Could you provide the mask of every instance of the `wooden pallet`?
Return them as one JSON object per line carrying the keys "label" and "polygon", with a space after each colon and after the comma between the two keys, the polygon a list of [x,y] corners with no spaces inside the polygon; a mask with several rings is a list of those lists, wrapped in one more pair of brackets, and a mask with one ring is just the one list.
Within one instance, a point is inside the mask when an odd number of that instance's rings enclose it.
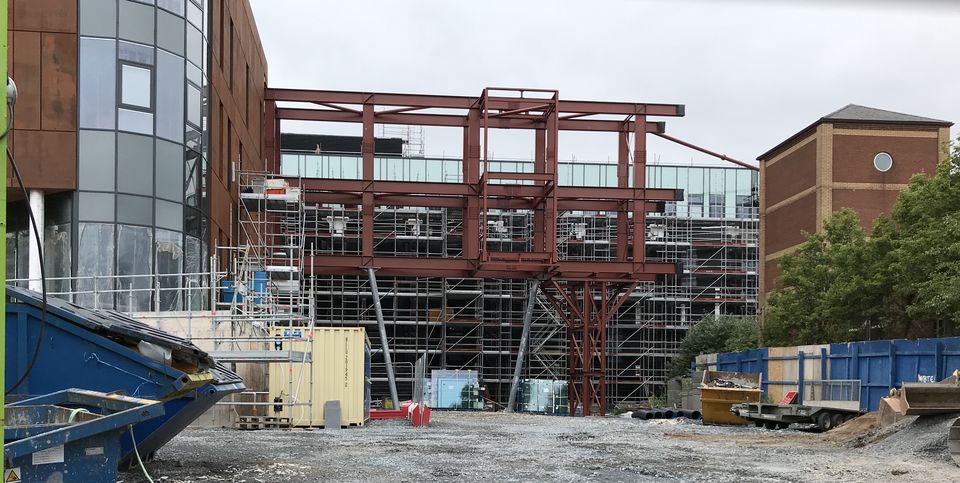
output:
{"label": "wooden pallet", "polygon": [[235,424],[235,429],[246,430],[283,429],[288,429],[292,426],[290,418],[286,418],[267,416],[240,416],[238,420]]}

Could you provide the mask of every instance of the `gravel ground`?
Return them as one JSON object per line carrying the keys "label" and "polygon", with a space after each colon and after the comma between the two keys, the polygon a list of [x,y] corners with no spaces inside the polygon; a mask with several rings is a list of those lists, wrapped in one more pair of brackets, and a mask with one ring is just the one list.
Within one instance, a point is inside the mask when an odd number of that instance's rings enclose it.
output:
{"label": "gravel ground", "polygon": [[[902,421],[893,426],[848,438],[793,430],[769,431],[757,428],[727,428],[704,426],[684,419],[643,421],[626,418],[572,418],[519,414],[434,412],[431,427],[418,429],[396,421],[375,421],[362,428],[333,431],[271,431],[193,430],[184,432],[164,448],[146,467],[157,482],[280,482],[345,481],[459,481],[484,479],[494,481],[772,481],[959,481],[960,471],[946,454],[945,431],[953,419]],[[133,471],[120,474],[124,483],[143,482],[143,476]]]}

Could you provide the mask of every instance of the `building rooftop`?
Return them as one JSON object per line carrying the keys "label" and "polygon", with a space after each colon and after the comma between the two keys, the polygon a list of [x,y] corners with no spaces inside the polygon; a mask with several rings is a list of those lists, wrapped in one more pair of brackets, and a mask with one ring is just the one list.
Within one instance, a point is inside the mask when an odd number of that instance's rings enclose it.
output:
{"label": "building rooftop", "polygon": [[853,104],[850,104],[840,109],[822,117],[819,121],[854,121],[871,122],[933,124],[951,126],[953,123],[946,121],[874,108]]}
{"label": "building rooftop", "polygon": [[880,124],[921,125],[929,126],[946,127],[952,126],[953,122],[880,109],[854,104],[848,105],[824,116],[813,123],[761,155],[757,159],[762,161],[783,147],[790,144],[822,123],[838,123],[854,122]]}

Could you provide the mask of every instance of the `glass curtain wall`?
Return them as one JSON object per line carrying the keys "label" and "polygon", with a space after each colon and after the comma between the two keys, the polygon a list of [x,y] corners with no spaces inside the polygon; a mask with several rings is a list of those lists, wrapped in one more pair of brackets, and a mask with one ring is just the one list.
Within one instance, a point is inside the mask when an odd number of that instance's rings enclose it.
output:
{"label": "glass curtain wall", "polygon": [[[747,169],[719,166],[647,165],[647,187],[683,189],[686,198],[682,201],[667,204],[667,213],[700,218],[756,218],[758,214],[758,173]],[[462,161],[458,159],[432,158],[409,158],[390,156],[376,156],[374,160],[374,176],[375,180],[442,182],[462,182]],[[281,173],[288,176],[339,179],[361,179],[361,157],[354,153],[324,153],[318,154],[282,153]],[[558,168],[559,186],[616,187],[616,164],[590,162],[560,162]],[[533,165],[530,161],[512,160],[498,160],[489,162],[489,170],[501,172],[533,172]],[[632,187],[632,167],[629,179]]]}
{"label": "glass curtain wall", "polygon": [[78,189],[74,211],[76,250],[73,262],[79,295],[76,302],[87,306],[131,311],[183,309],[184,300],[174,291],[155,293],[157,282],[162,290],[180,287],[189,282],[179,275],[154,278],[154,274],[195,273],[205,271],[207,213],[201,180],[206,173],[209,8],[208,0],[79,0]]}

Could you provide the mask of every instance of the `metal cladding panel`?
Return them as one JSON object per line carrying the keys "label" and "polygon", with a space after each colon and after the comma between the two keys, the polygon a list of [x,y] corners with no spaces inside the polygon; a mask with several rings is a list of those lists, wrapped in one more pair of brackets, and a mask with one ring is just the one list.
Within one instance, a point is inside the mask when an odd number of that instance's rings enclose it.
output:
{"label": "metal cladding panel", "polygon": [[766,359],[767,357],[767,348],[761,348],[738,352],[724,353],[717,354],[717,359],[716,370],[721,371],[756,373],[763,374],[765,380],[767,369]]}
{"label": "metal cladding panel", "polygon": [[[312,347],[308,348],[311,331],[302,327],[275,327],[272,333],[282,351],[305,351],[310,353],[313,362],[285,362],[271,365],[269,377],[270,401],[280,396],[285,404],[292,400],[306,405],[290,406],[284,405],[281,412],[270,411],[272,416],[291,418],[292,426],[325,426],[324,402],[339,400],[342,415],[341,426],[361,425],[365,422],[367,407],[365,389],[368,367],[365,363],[366,337],[364,328],[316,328],[312,330]],[[296,341],[291,337],[300,337]]]}
{"label": "metal cladding panel", "polygon": [[960,369],[960,337],[934,339],[869,341],[834,344],[830,345],[830,379],[859,379],[861,383],[861,410],[878,410],[880,399],[889,395],[890,388],[899,387],[905,382],[933,382],[941,380],[952,374],[954,370]]}

